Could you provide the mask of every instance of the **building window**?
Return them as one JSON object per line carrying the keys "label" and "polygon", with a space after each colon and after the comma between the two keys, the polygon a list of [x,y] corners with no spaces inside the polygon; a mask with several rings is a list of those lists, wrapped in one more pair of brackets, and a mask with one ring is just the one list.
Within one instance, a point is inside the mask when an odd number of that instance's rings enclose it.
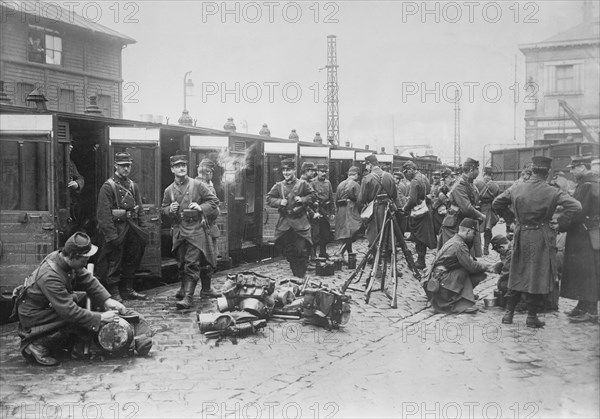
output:
{"label": "building window", "polygon": [[75,92],[72,90],[60,89],[60,94],[59,98],[58,107],[59,111],[75,113]]}
{"label": "building window", "polygon": [[27,96],[34,90],[34,86],[32,84],[24,83],[17,83],[17,88],[15,100],[15,105],[20,106],[34,108],[36,107],[35,103],[31,102],[27,102]]}
{"label": "building window", "polygon": [[28,39],[28,60],[33,62],[58,65],[62,65],[62,39],[58,32],[53,31],[43,28],[30,25]]}
{"label": "building window", "polygon": [[575,91],[574,66],[572,65],[560,65],[556,66],[555,81],[555,92],[571,92]]}
{"label": "building window", "polygon": [[111,96],[107,95],[98,95],[98,99],[97,103],[99,108],[102,110],[103,116],[110,117],[112,116],[111,101]]}

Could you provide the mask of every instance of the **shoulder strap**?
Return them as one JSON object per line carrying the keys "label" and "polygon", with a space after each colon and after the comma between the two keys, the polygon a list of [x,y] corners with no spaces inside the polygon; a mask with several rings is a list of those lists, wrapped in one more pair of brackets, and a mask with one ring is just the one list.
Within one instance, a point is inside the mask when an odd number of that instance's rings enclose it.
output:
{"label": "shoulder strap", "polygon": [[119,199],[118,194],[116,188],[116,184],[112,178],[109,178],[107,181],[111,187],[115,196],[115,201],[118,209],[120,209]]}

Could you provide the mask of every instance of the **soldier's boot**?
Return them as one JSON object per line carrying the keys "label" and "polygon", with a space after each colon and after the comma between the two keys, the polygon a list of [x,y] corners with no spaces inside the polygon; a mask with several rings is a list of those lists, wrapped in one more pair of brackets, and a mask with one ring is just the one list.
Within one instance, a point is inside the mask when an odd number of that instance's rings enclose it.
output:
{"label": "soldier's boot", "polygon": [[136,292],[133,288],[133,278],[127,278],[123,280],[123,288],[121,294],[122,298],[126,300],[147,300],[147,295]]}
{"label": "soldier's boot", "polygon": [[545,326],[545,322],[542,321],[538,319],[537,314],[539,310],[539,309],[536,303],[534,303],[528,302],[528,314],[526,320],[526,325],[527,327],[536,328],[541,328]]}
{"label": "soldier's boot", "polygon": [[109,292],[112,299],[117,301],[121,303],[123,302],[123,300],[120,294],[119,285],[118,283],[114,283],[112,284],[108,284],[106,289]]}
{"label": "soldier's boot", "polygon": [[506,294],[506,309],[504,314],[502,318],[502,324],[512,324],[516,305],[520,298],[520,294],[511,294],[510,292]]}
{"label": "soldier's boot", "polygon": [[184,284],[184,295],[181,300],[176,302],[177,309],[188,309],[192,307],[193,303],[193,295],[195,291],[197,280],[186,280]]}
{"label": "soldier's boot", "polygon": [[201,298],[218,298],[222,296],[222,294],[215,290],[211,287],[212,273],[212,268],[208,267],[202,267],[200,273],[201,286],[201,290],[200,294]]}
{"label": "soldier's boot", "polygon": [[52,356],[52,352],[58,352],[64,349],[68,346],[69,342],[68,336],[60,330],[48,335],[38,338],[28,345],[23,350],[23,355],[29,360],[44,366],[54,366],[60,364],[58,360]]}
{"label": "soldier's boot", "polygon": [[182,280],[181,283],[179,290],[176,292],[175,297],[176,299],[181,300],[184,296],[184,283]]}

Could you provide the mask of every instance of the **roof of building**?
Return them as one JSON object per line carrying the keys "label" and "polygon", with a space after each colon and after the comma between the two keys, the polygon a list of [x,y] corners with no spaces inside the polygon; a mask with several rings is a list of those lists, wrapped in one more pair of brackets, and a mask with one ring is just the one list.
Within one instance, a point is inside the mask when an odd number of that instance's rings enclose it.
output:
{"label": "roof of building", "polygon": [[125,44],[131,44],[136,43],[135,39],[95,22],[96,16],[92,19],[88,19],[78,14],[74,10],[65,9],[56,2],[47,2],[36,0],[26,0],[10,1],[0,0],[0,6],[12,10],[12,12],[7,12],[5,16],[24,14],[35,17],[35,21],[30,22],[38,25],[45,22],[59,23],[80,28],[88,31],[118,39]]}
{"label": "roof of building", "polygon": [[518,45],[521,50],[545,48],[586,44],[591,44],[600,43],[600,34],[599,30],[600,26],[600,22],[597,20],[590,22],[585,22],[557,34],[543,41],[535,43]]}

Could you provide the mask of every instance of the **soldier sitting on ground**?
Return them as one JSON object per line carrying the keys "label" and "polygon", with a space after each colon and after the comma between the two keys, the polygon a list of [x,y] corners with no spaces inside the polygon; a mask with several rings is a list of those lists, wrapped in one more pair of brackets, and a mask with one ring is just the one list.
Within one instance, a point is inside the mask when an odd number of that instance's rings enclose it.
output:
{"label": "soldier sitting on ground", "polygon": [[[98,249],[85,233],[78,232],[68,239],[63,249],[50,253],[37,268],[14,293],[15,311],[19,321],[18,334],[21,339],[21,351],[23,356],[41,365],[48,366],[58,365],[59,361],[52,355],[64,349],[70,349],[73,357],[79,357],[84,354],[83,347],[92,344],[94,336],[104,324],[120,321],[119,314],[130,314],[123,304],[111,298],[109,293],[86,268],[89,257],[93,256]],[[138,355],[145,355],[151,350],[152,342],[150,335],[145,335],[132,340]],[[85,309],[86,297],[90,297],[93,307],[101,307],[107,311],[95,312]],[[143,328],[149,329],[144,321]],[[139,333],[138,329],[134,326],[134,332]]]}

